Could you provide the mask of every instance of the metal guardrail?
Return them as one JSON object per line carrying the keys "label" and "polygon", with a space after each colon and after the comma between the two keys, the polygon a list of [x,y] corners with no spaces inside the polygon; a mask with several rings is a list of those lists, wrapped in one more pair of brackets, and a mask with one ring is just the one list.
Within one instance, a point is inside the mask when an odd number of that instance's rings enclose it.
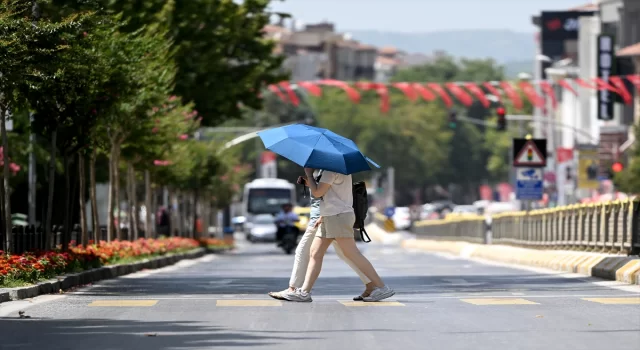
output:
{"label": "metal guardrail", "polygon": [[[420,221],[414,222],[411,229],[418,239],[450,240],[489,244],[507,244],[531,248],[576,250],[624,254],[640,254],[640,199],[591,204],[580,204],[554,208],[496,214],[491,216],[490,224],[487,216],[474,215],[450,216],[445,219]],[[379,225],[385,217],[379,214],[374,217]]]}
{"label": "metal guardrail", "polygon": [[463,216],[450,216],[445,219],[437,220],[417,221],[412,225],[411,232],[424,239],[465,241],[476,243],[487,243],[487,225],[483,216],[471,215]]}

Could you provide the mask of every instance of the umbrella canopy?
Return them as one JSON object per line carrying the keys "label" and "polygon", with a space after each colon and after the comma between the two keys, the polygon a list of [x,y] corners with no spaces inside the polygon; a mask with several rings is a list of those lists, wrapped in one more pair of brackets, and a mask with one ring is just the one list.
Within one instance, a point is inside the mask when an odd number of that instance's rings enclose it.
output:
{"label": "umbrella canopy", "polygon": [[363,171],[371,170],[369,163],[377,168],[381,167],[363,154],[354,142],[329,130],[302,124],[294,124],[281,127],[274,128],[258,132],[260,138],[267,149],[286,158],[303,167],[327,170],[347,175]]}

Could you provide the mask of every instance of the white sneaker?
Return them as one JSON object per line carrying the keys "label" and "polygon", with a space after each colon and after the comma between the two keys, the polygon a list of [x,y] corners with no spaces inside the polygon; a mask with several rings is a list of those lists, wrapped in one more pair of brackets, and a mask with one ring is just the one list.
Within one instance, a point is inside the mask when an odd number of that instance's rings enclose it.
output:
{"label": "white sneaker", "polygon": [[297,291],[292,292],[288,290],[281,293],[280,292],[280,296],[284,298],[285,300],[297,302],[310,302],[312,301],[311,294],[306,292],[299,288],[295,290]]}
{"label": "white sneaker", "polygon": [[376,302],[390,297],[394,295],[395,291],[385,285],[385,286],[378,288],[374,289],[368,297],[364,297],[363,300],[366,302]]}
{"label": "white sneaker", "polygon": [[279,300],[285,300],[282,294],[290,291],[289,290],[288,288],[282,291],[276,292],[269,292],[268,295],[273,298]]}

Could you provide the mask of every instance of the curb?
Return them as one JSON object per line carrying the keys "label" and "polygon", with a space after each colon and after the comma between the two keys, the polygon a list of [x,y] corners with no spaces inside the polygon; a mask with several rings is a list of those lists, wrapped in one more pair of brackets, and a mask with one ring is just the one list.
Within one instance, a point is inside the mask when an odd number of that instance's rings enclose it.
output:
{"label": "curb", "polygon": [[417,249],[425,251],[447,253],[466,258],[478,258],[497,262],[543,268],[601,278],[631,284],[640,285],[640,259],[636,256],[623,256],[597,253],[553,250],[538,250],[500,245],[483,245],[471,243],[454,241],[438,241],[417,239],[401,241],[401,247],[409,249]]}
{"label": "curb", "polygon": [[85,285],[97,281],[115,278],[140,271],[144,269],[156,269],[172,265],[182,260],[195,259],[211,253],[221,252],[225,250],[219,249],[212,250],[204,248],[197,248],[189,252],[177,254],[173,254],[140,261],[135,263],[105,266],[77,273],[60,276],[56,278],[40,282],[32,286],[12,288],[7,288],[5,292],[0,292],[0,303],[31,298],[41,295],[55,293],[81,285]]}

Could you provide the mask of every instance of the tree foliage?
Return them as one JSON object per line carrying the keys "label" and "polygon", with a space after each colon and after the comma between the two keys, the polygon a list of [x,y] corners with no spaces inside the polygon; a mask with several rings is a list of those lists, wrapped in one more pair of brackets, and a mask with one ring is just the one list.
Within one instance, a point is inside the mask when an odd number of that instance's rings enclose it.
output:
{"label": "tree foliage", "polygon": [[[245,0],[241,2],[230,0],[191,0],[187,1],[163,0],[104,0],[105,5],[112,11],[123,14],[123,19],[127,21],[126,30],[135,31],[160,20],[167,24],[167,37],[172,40],[177,68],[176,82],[173,93],[195,103],[195,107],[203,117],[203,125],[212,126],[227,120],[240,118],[242,114],[238,104],[255,109],[261,109],[261,101],[257,93],[267,85],[284,80],[287,77],[279,72],[284,58],[273,55],[274,43],[263,38],[263,27],[268,24],[271,15],[268,9],[270,0]],[[172,10],[163,14],[162,10],[170,3]]]}

